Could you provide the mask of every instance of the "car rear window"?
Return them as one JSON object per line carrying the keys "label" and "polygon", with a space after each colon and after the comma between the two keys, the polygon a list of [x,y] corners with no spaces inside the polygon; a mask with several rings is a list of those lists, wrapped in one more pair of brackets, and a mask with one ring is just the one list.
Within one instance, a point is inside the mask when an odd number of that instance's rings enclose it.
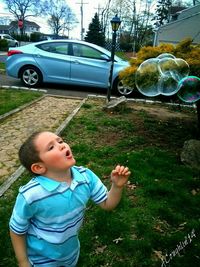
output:
{"label": "car rear window", "polygon": [[37,46],[38,48],[42,50],[47,52],[61,54],[68,55],[69,48],[69,44],[65,43],[46,43],[38,45]]}

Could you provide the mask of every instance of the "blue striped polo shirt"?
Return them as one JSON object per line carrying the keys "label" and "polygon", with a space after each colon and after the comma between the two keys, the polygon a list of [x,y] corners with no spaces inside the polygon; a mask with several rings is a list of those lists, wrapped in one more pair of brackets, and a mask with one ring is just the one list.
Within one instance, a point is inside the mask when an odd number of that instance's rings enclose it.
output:
{"label": "blue striped polo shirt", "polygon": [[43,176],[38,176],[33,178],[24,186],[20,187],[9,225],[11,230],[18,235],[27,234],[27,243],[28,255],[30,262],[38,266],[44,266],[45,263],[53,261],[60,261],[65,262],[70,266],[75,266],[78,260],[80,247],[78,237],[78,232],[83,221],[84,213],[88,200],[91,199],[98,204],[107,199],[107,189],[100,180],[91,170],[81,167],[71,167],[72,175],[72,181],[70,185],[65,182],[59,182]]}

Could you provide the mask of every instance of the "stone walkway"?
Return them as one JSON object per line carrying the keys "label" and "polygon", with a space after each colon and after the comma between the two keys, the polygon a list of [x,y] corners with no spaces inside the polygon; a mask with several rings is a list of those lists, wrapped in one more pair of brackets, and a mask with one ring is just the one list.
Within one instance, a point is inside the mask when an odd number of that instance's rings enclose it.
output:
{"label": "stone walkway", "polygon": [[61,97],[46,96],[33,104],[18,112],[10,116],[5,119],[0,121],[0,187],[11,174],[17,170],[20,165],[18,158],[18,150],[23,141],[28,136],[33,132],[40,130],[48,130],[56,132],[56,130],[69,115],[81,104],[82,100],[80,99],[72,99]]}

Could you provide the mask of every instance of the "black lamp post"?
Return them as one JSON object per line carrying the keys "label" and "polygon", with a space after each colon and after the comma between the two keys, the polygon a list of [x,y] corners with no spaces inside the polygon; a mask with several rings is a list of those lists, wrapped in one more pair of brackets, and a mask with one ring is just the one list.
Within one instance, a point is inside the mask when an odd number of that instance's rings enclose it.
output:
{"label": "black lamp post", "polygon": [[112,41],[111,58],[111,63],[109,79],[107,95],[107,99],[109,103],[110,99],[112,86],[112,79],[113,75],[114,59],[115,52],[116,38],[116,33],[119,28],[119,27],[121,23],[120,18],[116,15],[115,15],[110,22],[111,22],[112,30]]}

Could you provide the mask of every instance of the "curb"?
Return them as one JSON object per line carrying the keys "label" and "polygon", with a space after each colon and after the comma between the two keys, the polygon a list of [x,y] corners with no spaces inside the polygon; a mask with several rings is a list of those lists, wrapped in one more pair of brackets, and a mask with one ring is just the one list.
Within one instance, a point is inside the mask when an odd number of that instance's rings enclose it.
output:
{"label": "curb", "polygon": [[23,90],[27,90],[31,91],[40,92],[47,93],[47,90],[45,89],[38,89],[29,87],[25,87],[13,86],[5,85],[1,85],[0,87],[4,89],[10,89]]}
{"label": "curb", "polygon": [[39,101],[46,96],[42,96],[37,99],[33,100],[33,101],[23,105],[18,108],[12,110],[2,115],[0,115],[0,121],[4,119],[5,119],[11,115],[12,115],[26,108],[27,107],[31,106],[32,105],[38,101]]}
{"label": "curb", "polygon": [[[189,108],[196,108],[196,104],[195,103],[189,104],[190,103],[186,104],[183,104],[167,102],[163,102],[155,100],[156,101],[152,100],[144,99],[130,98],[126,98],[126,101],[131,102],[152,104],[162,104],[168,106],[186,107]],[[88,98],[98,98],[105,99],[106,101],[107,97],[105,96],[104,96],[100,95],[102,96],[90,94],[89,93]],[[111,100],[113,100],[119,97],[111,97]]]}

